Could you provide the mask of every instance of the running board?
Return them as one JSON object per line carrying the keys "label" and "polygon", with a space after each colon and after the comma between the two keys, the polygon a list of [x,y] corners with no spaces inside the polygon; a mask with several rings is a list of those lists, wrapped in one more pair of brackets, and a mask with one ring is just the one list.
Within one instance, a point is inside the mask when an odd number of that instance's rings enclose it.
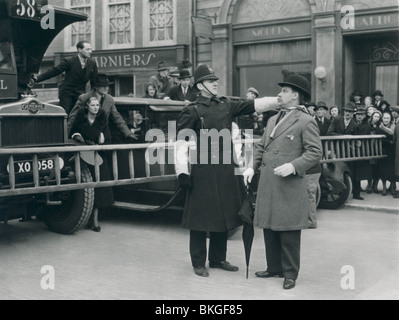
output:
{"label": "running board", "polygon": [[112,204],[112,208],[128,210],[132,211],[151,212],[156,212],[161,211],[167,209],[179,210],[183,210],[183,208],[179,206],[173,206],[173,204],[179,196],[183,194],[183,193],[182,189],[178,189],[170,200],[165,204],[161,206],[148,205],[144,204],[133,203],[127,202],[115,201],[113,205]]}

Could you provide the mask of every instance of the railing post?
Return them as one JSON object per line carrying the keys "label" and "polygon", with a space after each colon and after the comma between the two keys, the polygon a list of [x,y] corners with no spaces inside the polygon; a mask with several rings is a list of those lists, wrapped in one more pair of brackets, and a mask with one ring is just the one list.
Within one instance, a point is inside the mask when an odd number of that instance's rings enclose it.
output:
{"label": "railing post", "polygon": [[80,154],[80,152],[76,152],[75,155],[75,173],[77,184],[81,184],[81,178],[82,180],[81,171]]}
{"label": "railing post", "polygon": [[117,152],[116,150],[112,152],[112,160],[113,176],[115,181],[117,181],[119,179],[118,164],[118,159]]}
{"label": "railing post", "polygon": [[13,155],[10,155],[9,158],[9,164],[8,162],[9,168],[9,180],[10,186],[12,190],[15,189],[15,174],[14,159]]}
{"label": "railing post", "polygon": [[134,162],[134,157],[133,150],[129,150],[129,168],[130,178],[133,179],[134,179],[135,175]]}
{"label": "railing post", "polygon": [[37,187],[38,187],[40,183],[39,182],[39,170],[38,155],[36,154],[33,155],[32,168],[33,176],[34,186]]}

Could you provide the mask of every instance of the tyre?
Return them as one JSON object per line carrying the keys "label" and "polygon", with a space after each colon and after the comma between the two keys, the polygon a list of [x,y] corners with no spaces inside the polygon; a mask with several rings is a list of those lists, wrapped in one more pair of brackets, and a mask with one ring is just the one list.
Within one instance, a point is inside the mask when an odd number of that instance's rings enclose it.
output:
{"label": "tyre", "polygon": [[[44,211],[43,219],[51,231],[58,233],[67,235],[75,232],[82,228],[87,224],[93,209],[94,201],[94,188],[87,188],[85,189],[67,192],[54,193],[50,196],[51,201],[62,201],[62,205],[58,206],[47,206]],[[81,174],[83,183],[92,182],[92,178],[89,170],[86,164],[82,162],[81,165]]]}
{"label": "tyre", "polygon": [[318,208],[325,209],[338,209],[342,207],[347,201],[352,192],[352,181],[349,173],[345,172],[343,176],[343,184],[340,182],[335,180],[329,179],[326,180],[329,190],[324,192],[322,192]]}

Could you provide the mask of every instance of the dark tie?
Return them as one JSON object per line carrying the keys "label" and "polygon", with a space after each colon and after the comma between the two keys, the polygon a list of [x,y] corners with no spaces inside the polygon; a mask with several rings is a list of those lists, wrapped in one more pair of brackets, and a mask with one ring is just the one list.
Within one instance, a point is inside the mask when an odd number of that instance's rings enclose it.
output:
{"label": "dark tie", "polygon": [[105,99],[105,96],[102,96],[100,100],[100,106],[101,108]]}
{"label": "dark tie", "polygon": [[276,125],[283,119],[288,112],[288,110],[281,110],[279,113],[279,114],[276,121]]}

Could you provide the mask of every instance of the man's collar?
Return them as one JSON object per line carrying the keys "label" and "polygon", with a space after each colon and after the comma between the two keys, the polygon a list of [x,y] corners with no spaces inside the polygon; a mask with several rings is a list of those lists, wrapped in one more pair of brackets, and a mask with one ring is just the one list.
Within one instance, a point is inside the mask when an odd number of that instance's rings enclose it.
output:
{"label": "man's collar", "polygon": [[216,97],[210,97],[212,98],[205,97],[201,95],[198,99],[198,102],[205,105],[209,106],[210,105],[212,101],[219,102],[221,101],[215,96]]}

